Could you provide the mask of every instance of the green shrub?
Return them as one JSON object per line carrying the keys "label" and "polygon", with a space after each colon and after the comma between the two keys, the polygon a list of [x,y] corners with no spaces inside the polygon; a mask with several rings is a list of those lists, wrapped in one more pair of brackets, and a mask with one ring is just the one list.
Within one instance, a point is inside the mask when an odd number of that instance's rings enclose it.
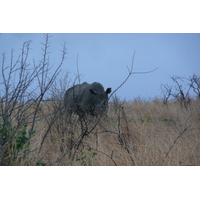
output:
{"label": "green shrub", "polygon": [[3,160],[2,164],[5,165],[12,165],[17,159],[21,158],[26,155],[30,152],[30,140],[36,131],[30,130],[28,132],[27,128],[27,124],[24,123],[17,127],[12,125],[10,122],[4,123],[1,122],[0,125],[0,143],[2,148],[1,149],[2,160]]}

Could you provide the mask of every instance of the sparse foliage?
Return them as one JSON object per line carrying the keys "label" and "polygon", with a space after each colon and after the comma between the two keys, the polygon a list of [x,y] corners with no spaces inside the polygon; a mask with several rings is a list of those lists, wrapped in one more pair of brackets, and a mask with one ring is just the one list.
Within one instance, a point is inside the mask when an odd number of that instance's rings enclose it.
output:
{"label": "sparse foliage", "polygon": [[30,143],[35,132],[37,120],[38,121],[45,117],[40,114],[42,103],[48,91],[51,87],[59,73],[64,61],[66,57],[66,49],[65,44],[63,47],[60,64],[53,70],[50,66],[50,62],[48,57],[50,44],[49,41],[50,36],[45,33],[45,41],[42,45],[42,57],[38,64],[34,60],[32,65],[29,60],[30,49],[31,41],[24,42],[21,51],[21,53],[15,61],[14,56],[14,50],[11,50],[10,64],[6,64],[6,55],[4,52],[2,59],[2,65],[0,87],[1,88],[0,105],[1,112],[0,119],[1,126],[0,139],[0,165],[6,165],[21,164],[15,161],[25,155],[20,151],[25,148],[26,156],[31,152],[29,150],[31,145]]}
{"label": "sparse foliage", "polygon": [[189,81],[190,79],[190,86],[193,90],[195,94],[196,94],[199,99],[200,97],[200,76],[198,76],[194,74],[192,77],[190,77]]}
{"label": "sparse foliage", "polygon": [[172,94],[175,99],[180,103],[180,105],[185,107],[186,109],[191,100],[190,96],[190,92],[189,94],[191,88],[190,87],[186,88],[185,89],[182,83],[184,82],[184,78],[178,77],[172,77],[173,82],[174,80],[175,86],[175,93]]}
{"label": "sparse foliage", "polygon": [[191,76],[193,77],[187,78],[179,77],[175,76],[171,77],[172,80],[174,84],[174,86],[170,86],[167,84],[163,85],[162,83],[161,87],[163,94],[163,102],[166,106],[168,104],[170,100],[173,101],[178,101],[181,106],[187,108],[190,103],[192,98],[191,91],[192,89],[195,95],[196,94],[198,99],[200,96],[200,78],[196,75]]}

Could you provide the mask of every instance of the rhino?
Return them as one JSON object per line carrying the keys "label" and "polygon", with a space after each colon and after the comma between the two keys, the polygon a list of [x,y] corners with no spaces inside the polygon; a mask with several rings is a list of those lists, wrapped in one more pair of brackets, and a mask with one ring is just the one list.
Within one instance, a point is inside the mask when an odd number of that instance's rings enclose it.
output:
{"label": "rhino", "polygon": [[89,114],[89,115],[94,116],[101,116],[107,112],[108,108],[108,94],[111,93],[111,88],[107,88],[106,92],[105,90],[104,92],[104,88],[101,83],[95,82],[91,84],[84,82],[85,83],[75,85],[67,90],[65,93],[64,98],[64,103],[66,111],[69,117],[73,113],[74,113],[80,116],[78,117],[83,117]]}

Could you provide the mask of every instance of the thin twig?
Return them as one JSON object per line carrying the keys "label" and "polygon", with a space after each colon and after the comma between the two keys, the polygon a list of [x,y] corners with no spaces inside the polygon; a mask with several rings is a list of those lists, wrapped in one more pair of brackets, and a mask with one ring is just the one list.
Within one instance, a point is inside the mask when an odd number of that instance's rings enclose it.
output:
{"label": "thin twig", "polygon": [[167,158],[169,154],[173,147],[176,143],[177,141],[190,126],[191,128],[191,125],[190,125],[184,129],[174,141],[173,143],[166,154],[166,156]]}
{"label": "thin twig", "polygon": [[144,74],[151,73],[157,70],[159,67],[156,68],[150,71],[142,72],[133,72],[134,61],[135,55],[135,51],[132,58],[132,63],[130,69],[127,65],[128,72],[129,72],[127,76],[123,82],[113,91],[109,97],[109,100],[111,98],[113,94],[117,92],[117,90],[118,90],[125,84],[132,74]]}

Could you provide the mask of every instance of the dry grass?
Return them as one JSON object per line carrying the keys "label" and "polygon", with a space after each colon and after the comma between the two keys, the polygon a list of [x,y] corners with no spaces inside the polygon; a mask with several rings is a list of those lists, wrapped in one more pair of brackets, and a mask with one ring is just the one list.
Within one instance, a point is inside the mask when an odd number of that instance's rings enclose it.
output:
{"label": "dry grass", "polygon": [[[60,116],[54,120],[53,116],[49,116],[37,122],[36,136],[33,139],[32,149],[38,149],[29,155],[30,164],[36,163],[50,165],[95,165],[100,166],[120,165],[155,166],[170,165],[174,166],[187,165],[200,165],[200,101],[192,101],[188,109],[183,108],[176,102],[171,103],[167,106],[163,104],[159,99],[152,102],[145,102],[139,101],[119,103],[110,103],[108,118],[101,119],[99,123],[95,126],[95,119],[90,119],[88,123],[81,126],[81,124],[76,115],[74,115],[71,123],[67,123],[64,115],[59,114]],[[55,103],[49,102],[45,102],[42,107],[40,113],[41,116],[49,113],[55,110]],[[26,164],[28,160],[24,160],[21,164]],[[87,129],[87,135],[82,134]],[[40,143],[44,140],[42,147]],[[84,138],[80,139],[81,134]],[[39,152],[40,146],[42,150]]]}

